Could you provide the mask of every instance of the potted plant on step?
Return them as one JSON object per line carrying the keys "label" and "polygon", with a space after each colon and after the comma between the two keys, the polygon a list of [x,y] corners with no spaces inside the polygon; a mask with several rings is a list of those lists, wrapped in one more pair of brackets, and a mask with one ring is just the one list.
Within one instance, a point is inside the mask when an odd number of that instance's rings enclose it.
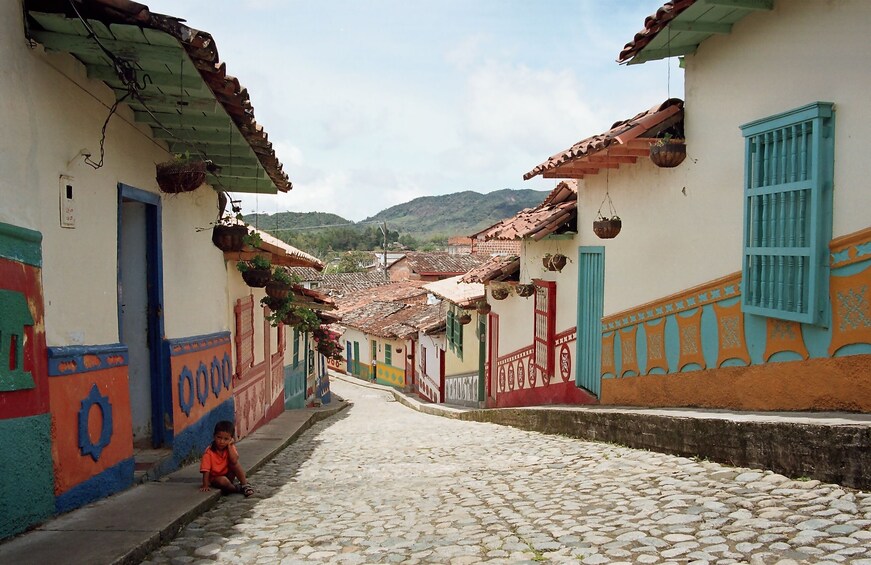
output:
{"label": "potted plant on step", "polygon": [[261,288],[265,287],[272,277],[271,264],[269,258],[258,253],[254,258],[248,261],[241,261],[237,262],[237,268],[248,286],[256,288]]}
{"label": "potted plant on step", "polygon": [[664,168],[672,168],[676,167],[683,162],[686,157],[686,146],[684,140],[680,139],[674,139],[671,135],[667,134],[650,145],[650,159],[656,166]]}

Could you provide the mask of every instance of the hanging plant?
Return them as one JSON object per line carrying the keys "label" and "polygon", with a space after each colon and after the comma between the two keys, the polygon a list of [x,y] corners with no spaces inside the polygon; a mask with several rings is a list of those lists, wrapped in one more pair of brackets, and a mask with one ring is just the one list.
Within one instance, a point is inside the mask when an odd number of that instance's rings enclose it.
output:
{"label": "hanging plant", "polygon": [[266,285],[265,290],[267,295],[274,298],[283,299],[287,298],[291,292],[296,279],[287,270],[285,267],[277,266],[272,269],[271,279]]}
{"label": "hanging plant", "polygon": [[491,290],[491,297],[495,300],[503,300],[509,296],[510,290],[508,287],[496,287]]}
{"label": "hanging plant", "polygon": [[[343,348],[340,344],[338,334],[320,326],[312,332],[313,338],[317,352],[332,360],[340,362],[345,360],[342,354]],[[398,348],[396,352],[401,352]]]}
{"label": "hanging plant", "polygon": [[268,295],[260,300],[262,305],[269,308],[270,312],[264,317],[274,328],[283,322],[286,317],[293,311],[294,306],[291,294],[284,298],[276,298]]}
{"label": "hanging plant", "polygon": [[601,216],[595,221],[593,223],[593,231],[600,239],[610,239],[615,237],[620,233],[622,226],[622,220],[616,215],[609,218],[605,218]]}
{"label": "hanging plant", "polygon": [[686,158],[686,146],[684,140],[680,139],[674,139],[667,134],[650,145],[650,160],[657,166],[663,168],[674,168],[681,164]]}
{"label": "hanging plant", "polygon": [[465,325],[469,324],[471,321],[471,315],[467,313],[463,313],[457,316],[457,318],[460,324]]}
{"label": "hanging plant", "polygon": [[544,268],[549,271],[555,271],[560,272],[564,268],[568,261],[568,259],[565,255],[557,253],[558,254],[552,254],[548,253],[543,256],[542,261]]}
{"label": "hanging plant", "polygon": [[173,160],[156,164],[156,179],[160,190],[166,193],[174,194],[193,191],[205,183],[207,170],[213,167],[211,161],[192,159],[187,153],[183,155],[176,154]]}
{"label": "hanging plant", "polygon": [[312,310],[308,308],[303,308],[297,307],[291,309],[289,313],[283,318],[283,323],[287,325],[294,326],[299,332],[311,332],[321,327],[321,321],[317,314]]}
{"label": "hanging plant", "polygon": [[532,296],[535,292],[535,284],[520,284],[515,287],[515,292],[518,296],[523,297],[528,297]]}
{"label": "hanging plant", "polygon": [[237,262],[237,268],[248,286],[256,288],[264,288],[272,278],[271,263],[268,257],[259,254],[249,261],[241,261]]}
{"label": "hanging plant", "polygon": [[[616,237],[622,229],[622,222],[620,218],[616,213],[607,188],[607,175],[606,177],[606,192],[602,202],[597,213],[597,218],[593,223],[593,231],[600,239],[610,239]],[[602,208],[607,200],[610,214],[603,217]]]}
{"label": "hanging plant", "polygon": [[483,315],[490,313],[491,309],[491,305],[484,300],[481,300],[476,303],[476,310],[478,314]]}

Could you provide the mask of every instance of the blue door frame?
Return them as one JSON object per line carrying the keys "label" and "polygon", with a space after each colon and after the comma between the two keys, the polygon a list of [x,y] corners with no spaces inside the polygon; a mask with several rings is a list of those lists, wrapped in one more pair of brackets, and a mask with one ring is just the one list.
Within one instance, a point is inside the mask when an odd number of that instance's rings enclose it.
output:
{"label": "blue door frame", "polygon": [[[146,228],[147,296],[147,341],[149,349],[150,373],[152,404],[151,416],[152,428],[152,443],[155,447],[171,443],[173,438],[172,425],[172,394],[169,375],[169,360],[164,354],[162,344],[164,336],[162,250],[162,208],[160,196],[119,182],[118,187],[118,241],[121,241],[122,227],[122,203],[127,202],[137,202],[145,205]],[[118,318],[119,338],[123,343],[122,326],[121,275],[119,267],[118,294]],[[121,265],[121,249],[118,245],[118,265]]]}

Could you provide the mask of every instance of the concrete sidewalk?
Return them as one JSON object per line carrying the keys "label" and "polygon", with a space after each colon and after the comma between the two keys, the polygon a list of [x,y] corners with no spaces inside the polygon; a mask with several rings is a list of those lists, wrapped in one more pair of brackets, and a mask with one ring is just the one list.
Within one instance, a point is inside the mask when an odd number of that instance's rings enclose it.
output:
{"label": "concrete sidewalk", "polygon": [[493,423],[546,433],[566,435],[586,440],[606,442],[681,456],[708,459],[732,466],[771,470],[789,477],[813,479],[871,491],[871,415],[852,413],[792,412],[742,412],[723,410],[683,408],[664,409],[586,405],[539,406],[517,408],[479,409],[430,403],[387,386],[372,384],[352,376],[331,372],[331,378],[390,392],[398,402],[421,412],[448,418]]}
{"label": "concrete sidewalk", "polygon": [[[220,491],[200,492],[198,487],[202,480],[198,462],[155,481],[145,483],[55,518],[29,531],[0,544],[0,564],[31,565],[57,564],[70,565],[130,564],[140,562],[149,552],[170,540],[185,525],[216,504],[221,496]],[[339,412],[350,405],[334,396],[330,406],[313,409],[288,410],[241,441],[237,445],[241,461],[249,474],[256,471],[315,423]],[[251,482],[256,486],[256,475]]]}

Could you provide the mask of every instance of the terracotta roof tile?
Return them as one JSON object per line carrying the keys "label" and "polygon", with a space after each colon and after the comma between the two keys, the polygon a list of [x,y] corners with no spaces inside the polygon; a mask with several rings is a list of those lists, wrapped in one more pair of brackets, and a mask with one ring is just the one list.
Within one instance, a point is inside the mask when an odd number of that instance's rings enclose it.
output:
{"label": "terracotta roof tile", "polygon": [[428,291],[420,287],[420,281],[402,281],[353,291],[343,296],[336,296],[335,299],[340,312],[342,313],[350,311],[375,301],[404,303],[426,303]]}
{"label": "terracotta roof tile", "polygon": [[320,286],[321,290],[328,290],[332,296],[340,297],[352,292],[379,286],[390,284],[389,280],[385,281],[383,272],[371,271],[365,272],[323,274],[322,278],[322,282]]}
{"label": "terracotta roof tile", "polygon": [[511,240],[528,238],[539,240],[565,226],[572,231],[576,231],[577,203],[577,190],[575,182],[560,182],[549,194],[541,204],[536,207],[522,210],[511,218],[505,219],[473,235],[477,240]]}
{"label": "terracotta roof tile", "polygon": [[366,333],[380,337],[404,339],[414,335],[419,331],[436,326],[443,321],[443,307],[439,305],[420,304],[412,305],[395,302],[374,301],[344,313],[341,325],[360,330]]}
{"label": "terracotta roof tile", "polygon": [[449,278],[424,284],[424,288],[438,297],[453,303],[461,307],[471,307],[479,300],[483,299],[485,294],[484,285],[478,282],[461,282],[462,275]]}
{"label": "terracotta roof tile", "polygon": [[458,254],[454,255],[441,252],[408,252],[405,258],[410,270],[420,275],[457,275],[465,273],[486,261],[489,257],[484,255]]}
{"label": "terracotta roof tile", "polygon": [[560,178],[582,178],[586,175],[599,173],[602,168],[617,168],[623,164],[634,164],[638,157],[648,157],[652,137],[670,128],[678,126],[682,132],[683,112],[683,100],[672,98],[652,108],[626,120],[616,122],[607,132],[589,137],[576,143],[571,147],[552,156],[525,174],[523,178],[527,180],[540,174],[545,177]]}
{"label": "terracotta roof tile", "polygon": [[474,283],[487,283],[493,281],[517,280],[520,267],[520,257],[517,255],[506,255],[504,256],[494,256],[487,262],[463,275],[460,280],[463,282]]}
{"label": "terracotta roof tile", "polygon": [[636,33],[632,41],[628,42],[620,53],[617,60],[620,63],[626,63],[634,57],[647,45],[655,38],[657,34],[665,28],[668,24],[685,10],[695,4],[696,0],[676,0],[667,2],[652,15],[647,17],[644,23],[644,27],[640,32]]}

